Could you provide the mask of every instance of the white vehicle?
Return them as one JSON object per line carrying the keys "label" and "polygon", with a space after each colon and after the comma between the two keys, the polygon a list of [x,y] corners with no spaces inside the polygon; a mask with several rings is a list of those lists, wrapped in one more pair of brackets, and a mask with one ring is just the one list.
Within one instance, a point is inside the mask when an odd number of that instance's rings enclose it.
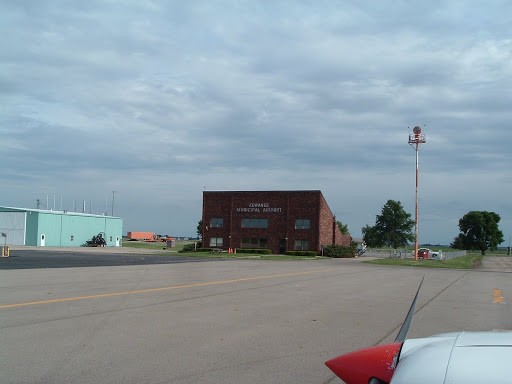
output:
{"label": "white vehicle", "polygon": [[437,251],[434,251],[430,249],[426,248],[419,248],[418,251],[418,256],[419,258],[423,258],[423,256],[425,253],[426,251],[427,255],[426,259],[437,260],[443,260],[444,258],[441,250]]}

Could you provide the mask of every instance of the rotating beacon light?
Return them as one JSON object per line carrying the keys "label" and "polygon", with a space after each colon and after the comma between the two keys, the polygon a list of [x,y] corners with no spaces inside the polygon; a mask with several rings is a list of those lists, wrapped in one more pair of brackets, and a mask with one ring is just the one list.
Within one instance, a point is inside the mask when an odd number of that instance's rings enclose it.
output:
{"label": "rotating beacon light", "polygon": [[422,134],[422,129],[418,126],[413,127],[413,133],[409,134],[409,138],[408,143],[415,149],[416,155],[416,164],[415,199],[415,244],[414,259],[417,260],[418,258],[418,237],[419,229],[418,231],[419,215],[418,203],[419,199],[418,195],[419,185],[419,144],[422,144],[426,142],[425,134]]}

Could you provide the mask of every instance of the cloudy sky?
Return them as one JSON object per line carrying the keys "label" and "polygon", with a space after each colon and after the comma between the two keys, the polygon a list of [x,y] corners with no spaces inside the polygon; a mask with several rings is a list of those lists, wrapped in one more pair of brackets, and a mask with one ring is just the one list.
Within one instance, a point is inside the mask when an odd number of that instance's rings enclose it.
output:
{"label": "cloudy sky", "polygon": [[508,1],[255,1],[166,1],[162,0],[58,1],[2,1],[0,16],[1,41],[0,62],[0,205],[35,208],[37,199],[43,207],[81,210],[84,199],[92,213],[111,211],[112,190],[115,194],[114,214],[124,218],[124,231],[146,230],[175,235],[194,235],[201,215],[203,190],[321,190],[332,210],[357,238],[366,224],[373,225],[387,199],[399,200],[414,218],[415,184],[415,150],[406,143],[414,125],[422,126],[428,142],[420,147],[420,243],[449,244],[458,233],[458,220],[470,210],[493,210],[502,216],[500,227],[508,244],[512,228],[512,129],[512,4]]}

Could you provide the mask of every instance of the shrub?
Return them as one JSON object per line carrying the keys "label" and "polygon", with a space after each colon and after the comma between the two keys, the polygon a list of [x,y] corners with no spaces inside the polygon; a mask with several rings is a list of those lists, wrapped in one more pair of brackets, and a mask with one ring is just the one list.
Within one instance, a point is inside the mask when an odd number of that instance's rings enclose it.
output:
{"label": "shrub", "polygon": [[210,250],[210,248],[201,248],[201,242],[197,242],[199,243],[193,243],[185,244],[181,250],[178,251],[180,252],[209,252]]}
{"label": "shrub", "polygon": [[323,255],[327,257],[336,258],[352,258],[356,256],[356,247],[352,245],[350,246],[341,246],[332,245],[324,247]]}
{"label": "shrub", "polygon": [[242,253],[261,254],[270,254],[272,253],[270,249],[250,249],[246,248],[242,249],[238,248],[236,249],[236,253]]}
{"label": "shrub", "polygon": [[288,251],[287,250],[286,255],[297,256],[317,257],[317,252],[315,251]]}

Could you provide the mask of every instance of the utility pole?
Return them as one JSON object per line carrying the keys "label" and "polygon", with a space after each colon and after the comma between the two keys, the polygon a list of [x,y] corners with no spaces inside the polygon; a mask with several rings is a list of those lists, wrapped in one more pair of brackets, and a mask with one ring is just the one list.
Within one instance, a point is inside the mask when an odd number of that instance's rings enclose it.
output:
{"label": "utility pole", "polygon": [[114,191],[116,190],[112,191],[112,216],[114,216],[114,209],[115,195],[116,191]]}
{"label": "utility pole", "polygon": [[421,134],[422,130],[418,125],[413,128],[413,134],[409,134],[409,139],[408,143],[415,149],[416,155],[416,165],[415,200],[415,247],[414,260],[418,260],[418,245],[419,223],[419,210],[418,206],[419,200],[419,144],[425,143],[426,141],[425,135]]}

